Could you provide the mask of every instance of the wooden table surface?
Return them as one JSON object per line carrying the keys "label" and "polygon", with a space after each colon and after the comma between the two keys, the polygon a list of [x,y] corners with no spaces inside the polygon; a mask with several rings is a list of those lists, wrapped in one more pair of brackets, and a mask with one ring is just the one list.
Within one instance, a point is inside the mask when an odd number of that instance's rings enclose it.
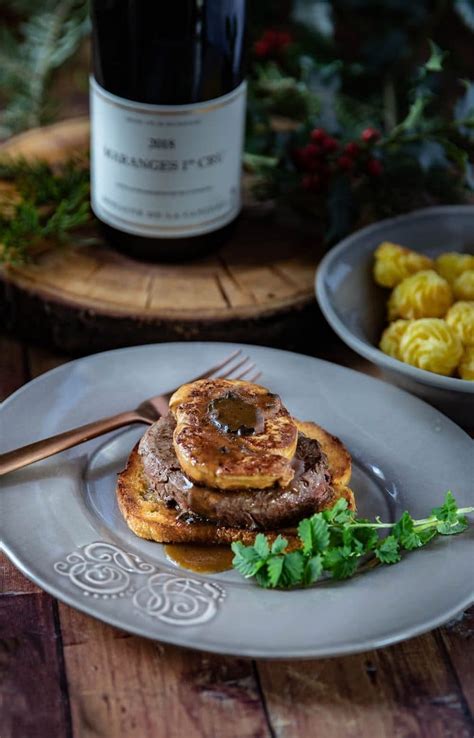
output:
{"label": "wooden table surface", "polygon": [[[37,588],[2,557],[0,565],[0,738],[169,738],[220,737],[288,738],[307,736],[318,738],[473,738],[474,732],[474,607],[456,622],[419,637],[387,648],[347,657],[307,661],[265,662],[213,655],[152,642],[120,631],[73,610]],[[27,381],[68,359],[0,336],[0,401]],[[376,371],[333,338],[323,357],[372,373]]]}

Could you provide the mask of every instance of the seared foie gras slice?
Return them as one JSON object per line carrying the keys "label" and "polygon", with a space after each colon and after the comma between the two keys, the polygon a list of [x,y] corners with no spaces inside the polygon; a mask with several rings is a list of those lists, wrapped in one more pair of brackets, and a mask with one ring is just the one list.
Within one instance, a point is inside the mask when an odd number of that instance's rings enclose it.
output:
{"label": "seared foie gras slice", "polygon": [[264,489],[277,484],[286,488],[295,474],[291,462],[295,454],[298,436],[297,426],[282,403],[279,397],[260,385],[234,380],[215,379],[198,381],[181,387],[170,399],[170,410],[176,420],[176,428],[174,434],[174,448],[182,470],[195,482],[220,489]]}

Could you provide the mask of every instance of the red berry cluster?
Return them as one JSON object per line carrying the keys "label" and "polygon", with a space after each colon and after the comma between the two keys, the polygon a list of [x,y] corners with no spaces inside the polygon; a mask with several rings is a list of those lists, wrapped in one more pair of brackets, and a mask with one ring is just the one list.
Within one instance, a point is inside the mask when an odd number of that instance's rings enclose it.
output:
{"label": "red berry cluster", "polygon": [[301,182],[303,189],[314,192],[326,191],[332,175],[343,172],[356,176],[367,174],[372,177],[378,177],[384,172],[381,162],[370,154],[371,147],[380,137],[380,132],[373,128],[366,128],[362,133],[359,142],[352,141],[344,145],[320,127],[310,131],[309,141],[306,145],[295,150],[293,156],[295,167],[304,173]]}
{"label": "red berry cluster", "polygon": [[257,57],[261,59],[279,57],[281,53],[286,51],[287,47],[292,43],[293,39],[292,35],[287,32],[272,30],[266,30],[263,34],[260,39],[255,42],[254,47],[254,52]]}

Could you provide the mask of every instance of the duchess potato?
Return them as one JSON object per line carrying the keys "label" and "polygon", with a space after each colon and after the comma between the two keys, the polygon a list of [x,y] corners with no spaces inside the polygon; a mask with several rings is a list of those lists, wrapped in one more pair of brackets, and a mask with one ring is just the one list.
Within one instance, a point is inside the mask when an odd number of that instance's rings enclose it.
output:
{"label": "duchess potato", "polygon": [[379,245],[375,252],[374,275],[375,282],[381,286],[390,288],[394,287],[407,277],[419,271],[434,268],[434,262],[428,257],[424,255],[390,242],[384,242]]}
{"label": "duchess potato", "polygon": [[474,301],[474,269],[472,269],[464,272],[458,276],[453,285],[453,292],[456,299],[461,300]]}
{"label": "duchess potato", "polygon": [[458,301],[452,305],[445,318],[447,323],[451,327],[461,340],[464,345],[474,345],[474,301]]}
{"label": "duchess potato", "polygon": [[459,363],[463,353],[463,347],[461,341],[454,331],[444,320],[437,318],[425,318],[412,321],[402,336],[400,344],[400,356],[403,361],[416,367],[447,376],[451,376]]}
{"label": "duchess potato", "polygon": [[474,255],[456,252],[445,252],[438,256],[435,262],[435,268],[441,276],[445,278],[450,284],[454,283],[457,278],[464,272],[468,270],[474,269]]}
{"label": "duchess potato", "polygon": [[400,319],[391,323],[384,331],[381,337],[379,346],[382,351],[388,355],[392,356],[393,358],[400,359],[400,341],[410,323],[410,321]]}
{"label": "duchess potato", "polygon": [[444,316],[451,305],[453,301],[452,291],[448,282],[433,270],[425,270],[408,277],[395,287],[388,301],[388,316],[390,321],[396,318],[412,319],[429,318],[440,318]]}
{"label": "duchess potato", "polygon": [[474,346],[467,346],[465,349],[459,365],[458,370],[459,375],[462,379],[474,381]]}

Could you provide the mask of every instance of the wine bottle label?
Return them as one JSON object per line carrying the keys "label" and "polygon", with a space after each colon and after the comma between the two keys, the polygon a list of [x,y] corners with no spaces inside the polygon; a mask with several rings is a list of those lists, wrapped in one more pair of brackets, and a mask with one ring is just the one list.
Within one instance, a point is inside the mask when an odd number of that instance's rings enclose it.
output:
{"label": "wine bottle label", "polygon": [[220,228],[235,218],[240,209],[240,187],[246,92],[245,82],[225,96],[195,104],[166,106],[139,103],[116,96],[106,91],[91,77],[91,195],[92,209],[101,220],[119,230],[142,236],[165,238],[179,238],[207,233]]}

